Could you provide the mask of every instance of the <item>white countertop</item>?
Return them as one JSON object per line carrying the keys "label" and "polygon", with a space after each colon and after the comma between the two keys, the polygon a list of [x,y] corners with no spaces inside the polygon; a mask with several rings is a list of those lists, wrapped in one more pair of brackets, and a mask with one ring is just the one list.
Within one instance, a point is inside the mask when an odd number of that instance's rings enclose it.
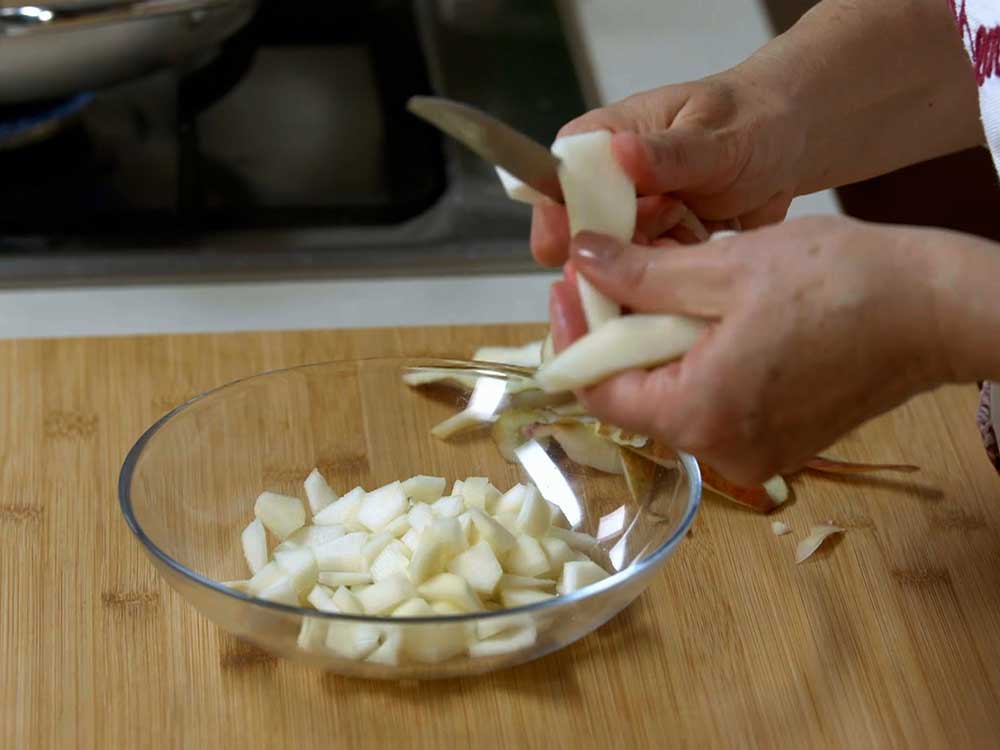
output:
{"label": "white countertop", "polygon": [[[436,324],[541,321],[547,318],[547,290],[553,274],[527,274],[516,276],[477,276],[418,279],[172,285],[74,289],[48,289],[0,292],[0,338],[37,337]],[[674,0],[577,0],[584,34],[603,101],[614,101],[638,90],[699,77],[736,63],[766,41],[770,33],[764,13],[755,0]],[[837,202],[830,192],[796,200],[791,214],[837,212]]]}

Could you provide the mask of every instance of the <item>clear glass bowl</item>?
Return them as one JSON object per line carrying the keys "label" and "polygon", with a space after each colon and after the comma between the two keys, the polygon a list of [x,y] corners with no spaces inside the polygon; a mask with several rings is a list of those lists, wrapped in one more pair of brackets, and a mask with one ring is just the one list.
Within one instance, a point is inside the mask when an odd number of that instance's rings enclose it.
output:
{"label": "clear glass bowl", "polygon": [[[463,676],[511,666],[548,654],[583,637],[616,615],[642,592],[688,531],[700,504],[701,480],[695,460],[680,454],[674,467],[660,467],[646,497],[634,501],[622,476],[601,473],[570,462],[558,447],[532,442],[520,464],[506,463],[486,430],[443,441],[429,435],[432,427],[467,405],[468,396],[443,387],[412,388],[401,377],[416,368],[449,370],[455,364],[442,360],[378,359],[325,363],[266,373],[225,385],[176,408],[147,430],[127,455],[119,480],[120,504],[126,520],[158,571],[186,600],[223,629],[273,654],[333,672],[373,678],[416,679]],[[417,474],[445,476],[449,482],[469,476],[486,476],[502,490],[519,481],[533,481],[547,498],[560,504],[575,529],[602,537],[599,561],[617,571],[607,579],[569,595],[515,609],[456,616],[400,619],[329,614],[252,598],[219,583],[249,577],[240,544],[240,532],[253,517],[254,500],[263,489],[304,497],[302,481],[317,466],[338,494],[358,485],[370,489]],[[327,630],[358,624],[377,628],[382,638],[402,639],[401,660],[395,665],[350,659],[328,651],[323,642]],[[495,408],[524,382],[515,370],[483,364],[474,374],[490,396],[479,400],[479,409]],[[496,631],[505,645],[472,655],[462,642]]]}

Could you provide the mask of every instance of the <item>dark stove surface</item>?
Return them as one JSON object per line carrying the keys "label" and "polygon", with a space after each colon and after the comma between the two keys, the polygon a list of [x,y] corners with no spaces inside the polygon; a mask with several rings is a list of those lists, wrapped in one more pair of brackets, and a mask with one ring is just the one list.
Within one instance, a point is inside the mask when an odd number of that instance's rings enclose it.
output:
{"label": "dark stove surface", "polygon": [[164,241],[193,242],[210,232],[260,228],[394,224],[413,217],[433,204],[447,187],[439,135],[404,112],[406,98],[431,88],[413,17],[405,4],[363,14],[344,12],[334,3],[318,4],[307,18],[286,4],[266,3],[252,25],[227,43],[212,61],[193,71],[158,76],[97,96],[67,129],[29,146],[0,151],[0,224],[3,236],[47,236],[53,245],[90,237],[110,244],[155,245]]}

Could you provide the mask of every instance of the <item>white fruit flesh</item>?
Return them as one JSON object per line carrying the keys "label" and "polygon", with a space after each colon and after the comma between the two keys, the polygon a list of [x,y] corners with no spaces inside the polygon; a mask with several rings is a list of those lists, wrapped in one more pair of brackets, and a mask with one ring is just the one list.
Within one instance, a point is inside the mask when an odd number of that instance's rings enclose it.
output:
{"label": "white fruit flesh", "polygon": [[487,597],[492,596],[503,573],[503,569],[489,544],[484,541],[473,546],[453,559],[448,567],[449,572],[453,573],[465,579],[473,590],[479,594]]}
{"label": "white fruit flesh", "polygon": [[469,612],[481,610],[482,604],[465,579],[455,574],[449,573],[440,573],[418,587],[418,594],[431,603],[444,602],[451,604],[462,612]]}
{"label": "white fruit flesh", "polygon": [[259,518],[255,518],[243,531],[241,535],[242,551],[252,575],[257,573],[268,563],[268,554],[266,534],[265,528]]}
{"label": "white fruit flesh", "polygon": [[416,550],[418,543],[419,543],[420,533],[411,528],[401,539],[402,543],[406,545],[410,549],[411,553]]}
{"label": "white fruit flesh", "polygon": [[321,651],[325,645],[325,641],[327,634],[327,623],[316,618],[307,617],[303,619],[299,634],[297,641],[300,648],[307,651]]}
{"label": "white fruit flesh", "polygon": [[[544,199],[544,196],[539,192],[502,168],[496,165],[495,170],[507,196],[513,201],[533,205]],[[495,360],[485,360],[488,361],[497,361]]]}
{"label": "white fruit flesh", "polygon": [[368,662],[380,664],[388,666],[396,666],[399,662],[399,654],[402,641],[402,634],[401,629],[397,627],[388,626],[383,628],[383,642],[372,654],[367,657]]}
{"label": "white fruit flesh", "polygon": [[550,536],[541,540],[541,544],[549,560],[550,566],[549,570],[545,575],[555,578],[560,577],[564,564],[575,559],[577,553],[563,540]]}
{"label": "white fruit flesh", "polygon": [[371,573],[337,572],[320,572],[318,575],[318,580],[320,584],[336,588],[343,586],[348,587],[372,583],[372,578]]}
{"label": "white fruit flesh", "polygon": [[551,511],[548,504],[537,492],[526,493],[525,500],[518,514],[516,523],[519,530],[524,534],[537,538],[543,537],[549,529],[551,521]]}
{"label": "white fruit flesh", "polygon": [[313,523],[319,525],[341,525],[352,531],[362,530],[357,518],[358,511],[366,495],[364,488],[356,487],[345,495],[316,514],[313,519]]}
{"label": "white fruit flesh", "polygon": [[475,530],[476,541],[486,541],[497,556],[501,556],[516,544],[515,537],[493,518],[477,508],[473,508],[468,511],[471,522]]}
{"label": "white fruit flesh", "polygon": [[516,652],[531,647],[537,641],[537,634],[535,626],[531,624],[524,627],[502,633],[501,635],[477,642],[469,646],[469,655],[473,657],[482,657],[497,656]]}
{"label": "white fruit flesh", "polygon": [[287,576],[276,562],[270,561],[247,582],[247,587],[250,593],[255,596],[259,596],[261,591]]}
{"label": "white fruit flesh", "polygon": [[398,539],[407,533],[412,528],[407,514],[397,518],[385,528],[385,531]]}
{"label": "white fruit flesh", "polygon": [[329,623],[325,644],[328,650],[336,655],[346,659],[357,660],[365,658],[375,650],[379,643],[380,633],[378,627],[361,623]]}
{"label": "white fruit flesh", "polygon": [[531,614],[521,614],[517,615],[500,616],[477,620],[475,628],[476,638],[483,640],[491,638],[500,633],[534,626],[534,621]]}
{"label": "white fruit flesh", "polygon": [[408,516],[410,527],[418,532],[422,532],[424,528],[434,520],[435,516],[431,507],[425,504],[417,504],[410,509]]}
{"label": "white fruit flesh", "polygon": [[407,498],[411,499],[417,502],[430,503],[440,498],[444,491],[446,484],[446,478],[421,475],[417,475],[408,479],[402,483],[402,488]]}
{"label": "white fruit flesh", "polygon": [[306,600],[316,609],[320,611],[331,612],[335,612],[339,611],[334,603],[330,589],[323,585],[316,585],[309,593]]}
{"label": "white fruit flesh", "polygon": [[[466,649],[465,632],[462,624],[451,624],[440,623],[431,625],[409,625],[403,631],[402,650],[414,660],[427,663],[436,663],[455,656]],[[420,598],[415,598],[405,603],[392,613],[394,617],[433,617],[435,612],[426,601]]]}
{"label": "white fruit flesh", "polygon": [[463,496],[446,496],[435,501],[431,506],[434,513],[440,517],[457,517],[463,513],[466,508]]}
{"label": "white fruit flesh", "polygon": [[363,547],[368,536],[363,532],[354,532],[340,537],[314,548],[314,552],[319,570],[324,571],[355,572],[367,572],[368,566],[363,554]]}
{"label": "white fruit flesh", "polygon": [[569,547],[578,552],[591,553],[597,545],[597,540],[592,536],[582,533],[556,527],[552,527],[549,531],[549,536],[564,541]]}
{"label": "white fruit flesh", "polygon": [[379,582],[396,574],[406,572],[410,564],[410,559],[408,555],[408,550],[399,540],[393,540],[392,545],[387,545],[373,562],[370,568],[372,581]]}
{"label": "white fruit flesh", "polygon": [[[583,231],[594,231],[609,235],[625,242],[631,242],[635,230],[637,199],[634,185],[617,160],[612,150],[612,134],[607,131],[596,131],[557,138],[552,147],[552,152],[560,158],[559,177],[569,220],[571,237]],[[594,331],[620,314],[620,307],[592,287],[581,275],[577,282],[589,330]]]}
{"label": "white fruit flesh", "polygon": [[523,503],[526,489],[524,485],[517,484],[501,496],[496,505],[496,513],[499,514],[503,513],[516,514],[520,511],[521,506]]}
{"label": "white fruit flesh", "polygon": [[290,576],[284,575],[275,582],[260,591],[257,595],[259,598],[291,606],[298,606],[300,603],[299,595],[294,586]]}
{"label": "white fruit flesh", "polygon": [[554,598],[554,594],[545,593],[536,589],[506,589],[501,592],[501,602],[505,608],[514,608],[528,605]]}
{"label": "white fruit flesh", "polygon": [[286,496],[271,492],[264,492],[256,500],[254,509],[256,518],[280,540],[284,540],[305,524],[306,516],[304,507],[301,501],[297,498]]}
{"label": "white fruit flesh", "polygon": [[680,357],[689,350],[705,330],[707,323],[683,316],[634,314],[615,319],[578,339],[536,372],[536,380],[543,389],[549,392],[575,390],[592,385],[624,370],[653,367]]}
{"label": "white fruit flesh", "polygon": [[350,614],[359,615],[364,614],[363,607],[357,596],[345,587],[341,586],[332,596],[332,600],[338,611],[345,614]]}
{"label": "white fruit flesh", "polygon": [[316,583],[318,572],[316,559],[311,549],[307,547],[299,547],[275,553],[275,561],[290,578],[293,586],[301,598],[305,597]]}
{"label": "white fruit flesh", "polygon": [[555,590],[555,581],[547,579],[506,574],[501,577],[498,588],[502,591],[508,589],[524,589]]}
{"label": "white fruit flesh", "polygon": [[326,526],[311,525],[300,528],[285,541],[303,546],[314,548],[345,535],[347,532],[345,527],[340,525],[332,525]]}
{"label": "white fruit flesh", "polygon": [[581,562],[569,562],[564,565],[561,578],[557,589],[560,594],[565,595],[583,588],[608,577],[608,573],[595,563],[589,560]]}
{"label": "white fruit flesh", "polygon": [[415,590],[405,573],[400,572],[379,581],[366,589],[357,597],[366,613],[372,615],[381,615],[394,609],[415,595]]}
{"label": "white fruit flesh", "polygon": [[479,348],[473,355],[474,360],[532,368],[539,366],[541,362],[543,340],[536,340],[519,347],[502,347],[488,346]]}
{"label": "white fruit flesh", "polygon": [[362,548],[362,554],[369,565],[369,567],[390,542],[394,541],[394,537],[386,531],[382,531],[369,537]]}
{"label": "white fruit flesh", "polygon": [[397,481],[368,493],[362,502],[357,517],[359,522],[374,533],[380,531],[405,512],[408,506],[407,498],[400,482]]}
{"label": "white fruit flesh", "polygon": [[521,534],[517,539],[517,545],[509,551],[505,558],[505,569],[512,574],[533,577],[545,574],[550,566],[548,559],[538,540],[525,534]]}
{"label": "white fruit flesh", "polygon": [[330,487],[318,469],[314,469],[304,481],[304,486],[311,512],[314,515],[337,500],[338,496]]}
{"label": "white fruit flesh", "polygon": [[776,475],[764,483],[763,487],[767,493],[776,504],[783,504],[788,498],[789,492],[787,484],[781,475]]}
{"label": "white fruit flesh", "polygon": [[442,572],[450,560],[465,548],[465,536],[457,519],[435,519],[424,528],[410,562],[408,573],[414,584],[419,584],[436,574]]}
{"label": "white fruit flesh", "polygon": [[470,508],[478,508],[485,511],[491,510],[500,495],[485,477],[469,477],[463,483],[462,492],[466,506]]}

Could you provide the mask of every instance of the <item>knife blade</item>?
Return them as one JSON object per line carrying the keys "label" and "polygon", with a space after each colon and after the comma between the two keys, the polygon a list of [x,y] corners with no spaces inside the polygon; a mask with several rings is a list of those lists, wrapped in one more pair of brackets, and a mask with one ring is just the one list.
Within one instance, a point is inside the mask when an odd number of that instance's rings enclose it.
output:
{"label": "knife blade", "polygon": [[487,113],[463,103],[439,97],[413,96],[408,101],[406,109],[463,144],[488,162],[505,170],[542,194],[559,203],[564,202],[558,176],[560,161],[548,148]]}

